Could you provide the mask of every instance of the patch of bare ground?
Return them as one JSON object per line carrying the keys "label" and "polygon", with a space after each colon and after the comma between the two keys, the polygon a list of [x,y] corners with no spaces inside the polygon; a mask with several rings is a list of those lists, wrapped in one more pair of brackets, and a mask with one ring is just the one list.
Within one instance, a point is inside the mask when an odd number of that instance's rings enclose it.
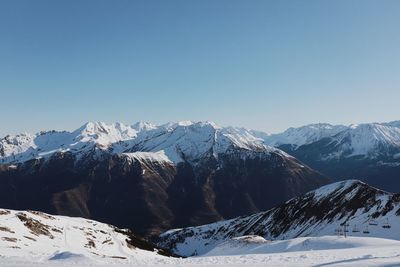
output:
{"label": "patch of bare ground", "polygon": [[27,212],[28,212],[41,217],[47,219],[55,220],[55,217],[52,216],[39,211],[27,210]]}
{"label": "patch of bare ground", "polygon": [[22,236],[25,238],[33,241],[36,241],[36,239],[31,237],[26,236]]}
{"label": "patch of bare ground", "polygon": [[53,227],[52,229],[51,227],[51,230],[58,233],[63,233],[61,232],[63,231],[58,228]]}
{"label": "patch of bare ground", "polygon": [[0,209],[0,215],[5,215],[10,214],[10,211],[8,210]]}
{"label": "patch of bare ground", "polygon": [[17,242],[18,239],[17,238],[9,237],[2,237],[1,239],[4,241],[13,242]]}
{"label": "patch of bare ground", "polygon": [[0,226],[0,231],[1,231],[12,233],[16,233],[7,227],[1,226]]}
{"label": "patch of bare ground", "polygon": [[106,239],[106,240],[101,243],[103,244],[107,244],[111,245],[114,244],[111,239]]}
{"label": "patch of bare ground", "polygon": [[87,248],[96,248],[95,242],[91,239],[87,239],[88,241],[87,245],[86,243],[85,246]]}
{"label": "patch of bare ground", "polygon": [[120,256],[110,256],[110,258],[122,259],[126,259],[126,257]]}
{"label": "patch of bare ground", "polygon": [[37,236],[42,235],[48,236],[51,239],[55,238],[54,237],[49,230],[50,228],[50,226],[44,224],[39,221],[29,217],[25,214],[20,212],[15,215],[24,223],[24,224],[30,231],[33,234]]}

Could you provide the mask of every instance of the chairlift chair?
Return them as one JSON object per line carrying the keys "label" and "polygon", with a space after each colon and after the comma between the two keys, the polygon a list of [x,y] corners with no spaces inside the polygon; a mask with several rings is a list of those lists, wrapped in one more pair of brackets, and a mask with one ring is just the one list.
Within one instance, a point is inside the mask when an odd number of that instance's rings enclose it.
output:
{"label": "chairlift chair", "polygon": [[378,224],[378,222],[372,219],[370,220],[369,221],[369,225],[377,226]]}
{"label": "chairlift chair", "polygon": [[386,223],[385,223],[381,226],[386,229],[392,228],[391,227],[391,225],[389,223],[388,218],[386,218]]}
{"label": "chairlift chair", "polygon": [[369,234],[370,233],[368,229],[368,226],[366,226],[366,227],[363,231],[364,234]]}
{"label": "chairlift chair", "polygon": [[355,224],[352,230],[352,232],[360,232],[360,231]]}

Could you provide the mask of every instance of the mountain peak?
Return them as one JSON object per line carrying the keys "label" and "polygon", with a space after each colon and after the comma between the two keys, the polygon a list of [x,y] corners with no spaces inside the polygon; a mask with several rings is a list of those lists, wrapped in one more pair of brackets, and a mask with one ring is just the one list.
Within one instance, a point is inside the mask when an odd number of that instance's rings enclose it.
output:
{"label": "mountain peak", "polygon": [[288,144],[297,147],[302,145],[311,143],[319,140],[323,138],[332,136],[346,129],[346,127],[342,125],[333,125],[326,123],[317,123],[303,126],[296,128],[292,127],[288,129],[282,133],[277,134],[273,134],[265,138],[265,142],[269,145],[276,146]]}
{"label": "mountain peak", "polygon": [[395,148],[400,149],[400,128],[390,126],[376,123],[364,124],[352,125],[347,129],[332,138],[338,142],[338,148],[337,146],[338,153],[335,155],[344,155],[349,156],[362,155],[372,157],[382,154],[386,154],[388,148]]}
{"label": "mountain peak", "polygon": [[145,130],[150,130],[158,128],[153,124],[149,122],[140,121],[135,123],[132,126],[132,128],[140,132],[140,131]]}
{"label": "mountain peak", "polygon": [[68,151],[81,154],[92,151],[94,147],[116,153],[149,152],[153,153],[162,152],[174,162],[179,162],[184,160],[195,161],[203,157],[210,156],[218,157],[219,153],[224,153],[232,147],[253,151],[253,150],[270,152],[275,149],[265,147],[261,138],[251,131],[239,128],[227,127],[221,127],[210,121],[194,122],[190,120],[156,126],[147,122],[138,122],[131,126],[120,123],[109,124],[102,122],[88,122],[72,132],[47,132],[50,134],[41,134],[22,136],[15,138],[7,137],[0,141],[2,162],[19,162],[38,157],[49,156],[56,151]]}
{"label": "mountain peak", "polygon": [[[277,240],[308,236],[315,236],[334,235],[338,228],[343,229],[343,225],[347,226],[348,235],[357,236],[365,236],[364,229],[369,227],[369,236],[395,239],[400,239],[400,224],[396,223],[400,215],[400,199],[398,195],[382,191],[357,180],[348,180],[327,185],[301,196],[287,201],[283,204],[267,211],[254,214],[246,217],[242,217],[201,226],[172,230],[160,235],[160,245],[165,248],[169,248],[179,255],[189,256],[195,253],[200,255],[206,253],[218,245],[232,238],[249,235],[257,235],[269,240]],[[393,222],[391,231],[382,227],[386,222]]]}

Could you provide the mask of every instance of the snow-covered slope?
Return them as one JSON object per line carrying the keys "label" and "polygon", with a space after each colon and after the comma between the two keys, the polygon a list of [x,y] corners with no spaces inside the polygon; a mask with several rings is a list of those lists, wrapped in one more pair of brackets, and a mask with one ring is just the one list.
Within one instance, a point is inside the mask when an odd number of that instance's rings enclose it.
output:
{"label": "snow-covered slope", "polygon": [[138,132],[135,128],[119,123],[109,125],[101,122],[89,122],[72,132],[60,132],[54,131],[42,132],[33,135],[29,134],[9,135],[0,140],[0,163],[14,163],[23,162],[31,159],[49,156],[56,152],[64,152],[69,151],[73,153],[82,155],[96,148],[107,150],[113,143],[129,140],[136,137]]}
{"label": "snow-covered slope", "polygon": [[85,265],[84,261],[105,262],[114,262],[137,264],[145,262],[149,259],[160,259],[165,258],[162,254],[167,255],[165,251],[155,249],[151,244],[134,236],[129,230],[119,229],[113,226],[81,218],[75,218],[60,216],[55,216],[35,211],[17,211],[4,209],[0,209],[0,245],[1,257],[14,258],[22,258],[28,261],[37,263],[41,262],[73,259],[81,262],[80,264]]}
{"label": "snow-covered slope", "polygon": [[18,257],[0,256],[0,266],[20,267],[41,266],[45,267],[78,266],[138,266],[189,267],[200,266],[204,267],[229,266],[233,267],[252,266],[256,267],[267,266],[275,267],[288,266],[294,267],[302,266],[400,266],[400,256],[398,252],[400,248],[400,241],[367,237],[349,237],[345,238],[333,236],[307,237],[272,242],[256,236],[246,236],[238,239],[235,238],[221,244],[205,255],[198,257],[180,258],[153,256],[149,253],[143,255],[141,250],[133,256],[129,255],[128,259],[103,257],[81,254],[77,254],[65,251],[56,253],[49,257],[45,254],[43,258],[35,258],[31,252],[30,246],[20,249]]}
{"label": "snow-covered slope", "polygon": [[267,144],[274,145],[303,162],[309,166],[334,180],[353,179],[359,179],[372,185],[387,190],[396,192],[400,192],[400,183],[398,178],[400,171],[400,121],[394,121],[386,123],[370,123],[354,125],[347,127],[338,126],[336,128],[329,125],[320,124],[319,127],[307,126],[294,129],[290,129],[283,133],[264,138]]}
{"label": "snow-covered slope", "polygon": [[282,133],[262,137],[266,144],[277,147],[289,146],[284,150],[297,150],[303,146],[318,146],[321,154],[320,159],[327,159],[344,157],[361,156],[372,158],[382,155],[394,155],[400,152],[400,121],[394,121],[387,123],[376,123],[354,124],[349,126],[324,124],[325,123],[313,124],[304,126],[297,128],[290,128]]}
{"label": "snow-covered slope", "polygon": [[278,147],[289,145],[290,149],[297,150],[300,146],[309,145],[324,140],[324,147],[329,146],[330,150],[320,157],[327,159],[333,157],[361,155],[372,157],[383,153],[396,155],[400,154],[400,122],[396,121],[385,123],[371,123],[347,126],[322,123],[308,125],[297,128],[289,128],[285,132],[271,135],[263,132],[234,127],[221,127],[212,122],[199,122],[183,121],[176,123],[169,123],[157,126],[146,122],[138,122],[131,126],[120,123],[108,124],[100,122],[89,122],[72,132],[62,132],[52,131],[30,134],[8,135],[0,140],[0,163],[15,163],[22,162],[35,158],[45,157],[60,151],[69,151],[75,154],[83,155],[97,149],[106,150],[114,153],[133,152],[163,152],[170,160],[176,163],[184,160],[193,162],[211,153],[214,157],[229,150],[232,146],[249,150],[274,150],[270,147]]}
{"label": "snow-covered slope", "polygon": [[[161,235],[159,245],[168,248],[181,255],[205,254],[220,244],[234,237],[239,237],[249,235],[258,235],[268,240],[276,240],[287,239],[304,236],[313,236],[332,235],[342,233],[346,230],[348,235],[355,236],[368,236],[400,240],[400,195],[386,192],[376,189],[356,180],[349,180],[331,184],[310,192],[301,197],[292,199],[282,205],[267,211],[248,216],[201,226],[167,231]],[[391,228],[385,228],[388,222]]]}
{"label": "snow-covered slope", "polygon": [[265,143],[272,146],[278,146],[287,144],[296,147],[314,142],[326,137],[331,137],[344,130],[348,127],[341,125],[333,125],[325,123],[318,123],[316,124],[311,124],[296,128],[292,127],[283,132],[278,134],[274,134],[267,136],[263,136]]}
{"label": "snow-covered slope", "polygon": [[388,125],[379,124],[375,123],[367,124],[352,125],[347,129],[331,137],[332,150],[326,155],[325,159],[343,156],[347,157],[356,156],[364,156],[372,158],[382,155],[393,155],[394,152],[400,152],[400,128]]}
{"label": "snow-covered slope", "polygon": [[264,254],[281,253],[307,251],[320,251],[323,253],[328,250],[341,250],[355,248],[368,248],[381,249],[384,247],[400,247],[400,241],[380,238],[348,236],[345,238],[342,236],[331,236],[309,237],[301,237],[292,239],[271,241],[267,240],[260,236],[250,235],[230,239],[218,245],[213,249],[203,256],[243,255],[254,254]]}
{"label": "snow-covered slope", "polygon": [[184,160],[193,162],[210,154],[216,157],[221,153],[225,153],[233,147],[249,150],[279,151],[263,144],[263,140],[255,135],[249,130],[230,127],[221,127],[211,122],[186,122],[170,123],[159,126],[141,122],[128,126],[120,123],[110,124],[99,122],[89,122],[73,132],[42,132],[34,135],[26,134],[5,137],[0,140],[0,163],[14,163],[23,162],[35,158],[45,157],[57,152],[64,152],[68,151],[72,153],[82,155],[97,149],[105,150],[115,153],[147,152],[164,153],[168,159],[176,163]]}

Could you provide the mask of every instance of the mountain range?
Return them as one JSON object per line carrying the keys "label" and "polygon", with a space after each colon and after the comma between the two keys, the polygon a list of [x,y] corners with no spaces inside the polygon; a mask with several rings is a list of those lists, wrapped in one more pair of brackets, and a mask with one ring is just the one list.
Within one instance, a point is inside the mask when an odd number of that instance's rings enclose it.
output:
{"label": "mountain range", "polygon": [[111,124],[89,122],[74,131],[50,131],[33,134],[8,135],[0,140],[0,206],[12,209],[31,209],[56,214],[89,218],[108,223],[124,228],[129,228],[142,235],[152,236],[171,228],[198,225],[249,214],[269,209],[293,197],[298,196],[329,182],[328,178],[279,149],[266,145],[264,138],[266,134],[241,128],[221,127],[211,122],[178,122],[156,126],[149,123],[137,123],[131,126],[119,123]]}
{"label": "mountain range", "polygon": [[[0,209],[0,245],[6,259],[20,258],[25,261],[74,262],[83,265],[95,262],[130,264],[180,264],[180,259],[162,256],[188,256],[201,255],[198,263],[214,262],[221,256],[240,254],[279,253],[325,249],[324,253],[336,248],[356,248],[354,253],[379,250],[381,256],[389,248],[394,262],[399,242],[387,239],[400,240],[400,195],[392,192],[399,191],[398,175],[400,170],[400,122],[374,123],[345,126],[319,123],[291,129],[279,134],[272,134],[236,127],[222,127],[212,122],[183,122],[158,125],[142,122],[131,125],[90,122],[73,131],[46,131],[35,134],[8,135],[0,140],[0,206],[7,209]],[[188,264],[196,264],[196,257],[184,262]],[[139,236],[156,241],[155,246]],[[341,236],[350,236],[349,241],[342,240]],[[330,256],[336,259],[339,254],[334,253]]]}

